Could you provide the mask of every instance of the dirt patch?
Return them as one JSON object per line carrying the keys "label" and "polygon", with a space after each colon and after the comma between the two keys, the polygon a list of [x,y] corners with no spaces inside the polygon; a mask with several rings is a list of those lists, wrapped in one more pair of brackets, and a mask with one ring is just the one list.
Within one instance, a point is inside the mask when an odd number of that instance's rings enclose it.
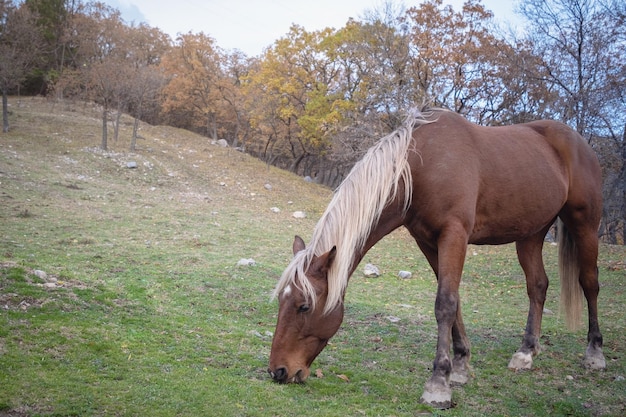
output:
{"label": "dirt patch", "polygon": [[[14,262],[2,262],[0,265],[0,275],[3,279],[0,284],[0,309],[15,311],[27,311],[34,308],[41,308],[50,302],[58,301],[55,293],[60,289],[85,289],[90,288],[82,282],[75,280],[63,280],[58,276],[43,271],[19,266]],[[11,290],[11,282],[38,288],[42,290],[41,296],[35,293],[28,295],[19,294]],[[62,295],[75,301],[79,298],[71,291],[64,291]]]}

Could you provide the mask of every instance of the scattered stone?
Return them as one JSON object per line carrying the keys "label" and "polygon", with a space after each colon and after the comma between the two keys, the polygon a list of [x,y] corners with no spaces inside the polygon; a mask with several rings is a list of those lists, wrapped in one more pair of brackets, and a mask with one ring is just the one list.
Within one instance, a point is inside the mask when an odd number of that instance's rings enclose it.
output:
{"label": "scattered stone", "polygon": [[619,375],[615,377],[614,381],[617,382],[621,382],[625,380],[625,377],[620,375]]}
{"label": "scattered stone", "polygon": [[48,277],[46,272],[42,270],[34,270],[33,273],[35,276],[42,280],[47,281],[47,277]]}
{"label": "scattered stone", "polygon": [[303,219],[307,217],[306,213],[302,211],[297,211],[293,212],[292,216],[297,219]]}
{"label": "scattered stone", "polygon": [[224,139],[220,139],[216,141],[216,144],[221,147],[228,147],[228,142]]}
{"label": "scattered stone", "polygon": [[394,316],[388,316],[387,319],[388,320],[392,323],[396,323],[402,320],[398,317]]}
{"label": "scattered stone", "polygon": [[281,210],[277,207],[273,207],[269,209],[274,213],[279,213]]}
{"label": "scattered stone", "polygon": [[543,309],[543,313],[548,315],[552,315],[554,314],[552,310],[545,308]]}
{"label": "scattered stone", "polygon": [[138,165],[136,161],[129,161],[128,163],[127,161],[126,167],[130,169],[135,169],[139,166]]}
{"label": "scattered stone", "polygon": [[403,270],[399,271],[398,276],[402,279],[409,279],[412,277],[412,273],[409,271],[401,271]]}
{"label": "scattered stone", "polygon": [[267,182],[264,186],[265,189],[269,191],[271,191],[273,187],[272,186],[272,185],[268,183]]}
{"label": "scattered stone", "polygon": [[56,288],[57,286],[57,284],[52,282],[47,282],[43,284],[43,287],[46,288]]}
{"label": "scattered stone", "polygon": [[379,277],[380,275],[380,271],[378,267],[372,264],[369,264],[369,263],[365,265],[364,270],[363,272],[366,277]]}
{"label": "scattered stone", "polygon": [[237,262],[237,266],[254,266],[256,265],[256,261],[254,259],[250,258],[242,258]]}
{"label": "scattered stone", "polygon": [[307,176],[304,177],[304,181],[309,183],[313,183],[314,181],[311,177],[307,175]]}
{"label": "scattered stone", "polygon": [[567,375],[566,378],[566,380],[570,381],[574,380],[574,377],[571,375]]}

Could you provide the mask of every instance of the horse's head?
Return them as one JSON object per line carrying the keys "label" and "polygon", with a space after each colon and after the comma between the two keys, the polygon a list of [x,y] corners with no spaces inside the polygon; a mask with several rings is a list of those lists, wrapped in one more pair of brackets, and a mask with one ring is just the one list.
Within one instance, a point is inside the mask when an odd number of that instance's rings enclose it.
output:
{"label": "horse's head", "polygon": [[[327,344],[329,339],[337,332],[343,319],[343,303],[338,304],[331,312],[324,312],[328,290],[327,273],[335,257],[337,249],[333,248],[321,256],[315,256],[305,272],[306,278],[311,285],[314,295],[309,296],[297,285],[293,284],[284,286],[278,295],[279,305],[278,319],[272,345],[268,372],[275,381],[281,383],[302,382],[307,379],[310,374],[310,365]],[[296,237],[293,246],[294,255],[306,248],[301,238]]]}

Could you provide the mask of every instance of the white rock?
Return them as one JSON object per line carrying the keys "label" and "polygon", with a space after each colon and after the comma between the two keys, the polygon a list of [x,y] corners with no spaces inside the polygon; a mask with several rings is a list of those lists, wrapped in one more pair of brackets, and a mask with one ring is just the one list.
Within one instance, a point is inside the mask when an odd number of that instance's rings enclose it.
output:
{"label": "white rock", "polygon": [[47,274],[45,271],[41,270],[34,270],[33,273],[35,276],[43,280],[47,280]]}
{"label": "white rock", "polygon": [[379,268],[372,264],[367,264],[365,265],[364,270],[363,272],[366,277],[378,277],[380,276],[380,272]]}
{"label": "white rock", "polygon": [[303,219],[307,217],[306,213],[302,211],[297,211],[293,212],[292,216],[297,219]]}
{"label": "white rock", "polygon": [[281,210],[277,207],[273,207],[269,209],[274,213],[279,213]]}
{"label": "white rock", "polygon": [[401,271],[403,270],[399,271],[398,276],[402,279],[409,279],[412,277],[412,273],[409,271]]}
{"label": "white rock", "polygon": [[237,266],[255,266],[256,264],[255,260],[251,258],[242,258],[237,262]]}

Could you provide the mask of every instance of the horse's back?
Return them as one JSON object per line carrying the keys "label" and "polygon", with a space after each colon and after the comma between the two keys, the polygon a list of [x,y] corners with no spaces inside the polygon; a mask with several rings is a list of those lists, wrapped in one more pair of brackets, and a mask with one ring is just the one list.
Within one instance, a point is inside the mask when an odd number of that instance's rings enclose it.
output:
{"label": "horse's back", "polygon": [[484,127],[473,124],[453,112],[441,112],[435,123],[419,127],[416,132],[416,147],[419,155],[414,164],[414,198],[434,196],[427,206],[429,211],[422,209],[420,213],[435,229],[443,226],[433,223],[450,216],[460,219],[469,229],[470,241],[474,243],[503,243],[516,240],[539,232],[552,222],[567,203],[580,203],[585,199],[597,201],[599,189],[599,165],[593,152],[582,137],[565,125],[551,121],[539,121],[525,124],[497,127]]}

